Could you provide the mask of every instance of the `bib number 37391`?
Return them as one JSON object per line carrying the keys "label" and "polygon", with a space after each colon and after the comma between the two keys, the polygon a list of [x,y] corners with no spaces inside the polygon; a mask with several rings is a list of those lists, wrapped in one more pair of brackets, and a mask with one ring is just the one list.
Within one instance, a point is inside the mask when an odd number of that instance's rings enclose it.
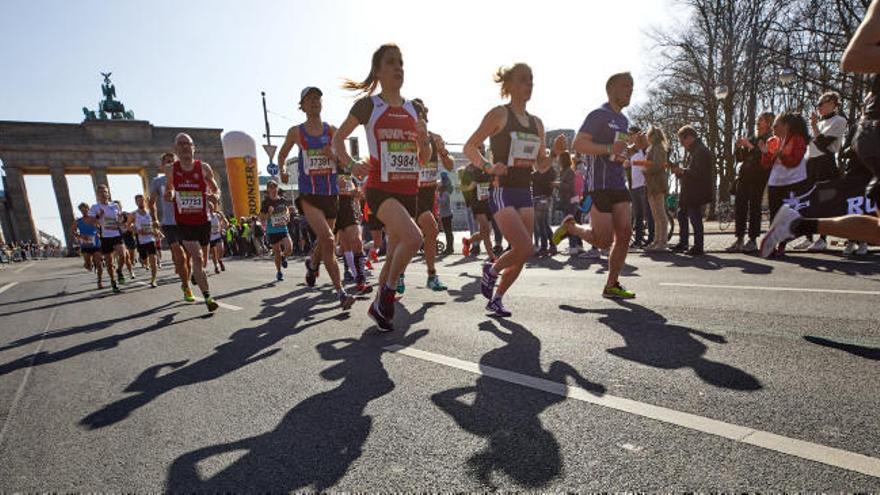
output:
{"label": "bib number 37391", "polygon": [[381,141],[381,181],[386,182],[394,180],[412,177],[419,172],[418,163],[418,152],[416,143],[409,141]]}
{"label": "bib number 37391", "polygon": [[305,160],[304,167],[305,175],[314,176],[327,175],[331,174],[335,164],[324,152],[322,149],[308,149],[304,155]]}
{"label": "bib number 37391", "polygon": [[534,134],[515,131],[511,133],[511,141],[508,165],[515,167],[532,167],[536,164],[540,146],[540,137]]}

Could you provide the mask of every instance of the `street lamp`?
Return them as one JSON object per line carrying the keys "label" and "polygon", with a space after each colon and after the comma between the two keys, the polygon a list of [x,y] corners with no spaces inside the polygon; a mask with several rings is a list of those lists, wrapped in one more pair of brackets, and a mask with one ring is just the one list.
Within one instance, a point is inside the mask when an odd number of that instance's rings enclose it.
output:
{"label": "street lamp", "polygon": [[725,85],[720,85],[715,88],[714,94],[717,100],[725,100],[729,95],[729,88]]}

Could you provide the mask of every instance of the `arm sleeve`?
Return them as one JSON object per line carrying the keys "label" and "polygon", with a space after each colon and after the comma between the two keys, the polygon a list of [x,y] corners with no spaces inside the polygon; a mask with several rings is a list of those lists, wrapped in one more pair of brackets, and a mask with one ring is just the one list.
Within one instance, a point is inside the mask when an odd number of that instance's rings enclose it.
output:
{"label": "arm sleeve", "polygon": [[597,111],[593,111],[586,117],[582,125],[579,130],[579,132],[587,133],[596,138],[597,132],[600,122],[601,113]]}
{"label": "arm sleeve", "polygon": [[373,110],[373,104],[372,97],[366,96],[356,101],[351,109],[350,114],[356,118],[361,125],[364,125],[368,123]]}

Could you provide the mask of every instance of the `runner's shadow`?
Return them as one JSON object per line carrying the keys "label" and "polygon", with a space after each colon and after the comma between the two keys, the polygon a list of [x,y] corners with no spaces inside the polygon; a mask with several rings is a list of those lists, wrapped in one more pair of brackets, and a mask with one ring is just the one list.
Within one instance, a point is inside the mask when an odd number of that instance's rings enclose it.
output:
{"label": "runner's shadow", "polygon": [[[4,313],[0,313],[0,318],[13,315],[46,310],[84,302],[93,302],[115,296],[110,290],[109,287],[105,287],[102,292],[79,298],[36,307],[33,307]],[[149,288],[145,286],[139,286],[135,288],[128,287],[123,290],[123,293],[128,293],[141,292]]]}
{"label": "runner's shadow", "polygon": [[[373,427],[373,417],[364,412],[370,402],[391,392],[395,387],[382,363],[382,356],[387,352],[368,331],[358,339],[337,339],[318,344],[317,349],[322,359],[336,363],[320,373],[325,380],[341,381],[338,387],[305,399],[290,410],[273,430],[237,441],[198,449],[178,457],[169,468],[165,490],[172,492],[194,492],[217,493],[246,490],[257,492],[287,492],[303,490],[323,492],[334,486],[363,453],[363,447]],[[245,451],[239,459],[212,476],[204,477],[199,473],[198,464],[207,459],[235,451]],[[401,345],[410,346],[428,333],[426,329],[408,335],[401,335],[397,340]]]}
{"label": "runner's shadow", "polygon": [[871,360],[880,361],[880,348],[865,347],[857,345],[838,342],[820,337],[812,336],[805,336],[802,338],[811,343],[827,347],[841,350],[856,356]]}
{"label": "runner's shadow", "polygon": [[653,310],[625,301],[615,301],[622,308],[602,309],[586,309],[560,304],[560,309],[578,314],[600,314],[599,321],[624,338],[626,346],[607,350],[611,355],[657,368],[670,370],[684,368],[692,368],[699,378],[705,382],[717,387],[745,391],[755,391],[762,388],[761,383],[753,376],[744,371],[726,364],[712,361],[704,357],[707,347],[698,337],[717,344],[726,344],[726,339],[722,336],[677,325],[667,324],[666,318]]}
{"label": "runner's shadow", "polygon": [[482,265],[483,260],[475,256],[470,256],[466,257],[462,256],[456,261],[451,263],[447,263],[442,266],[449,267],[454,267],[476,263]]}
{"label": "runner's shadow", "polygon": [[100,339],[88,342],[55,352],[42,351],[38,353],[25,356],[13,361],[0,365],[0,376],[7,374],[20,369],[50,364],[93,352],[106,351],[117,347],[121,342],[150,332],[166,329],[171,326],[202,317],[193,317],[178,321],[174,321],[175,314],[163,315],[156,323],[140,329],[121,334],[108,336]]}
{"label": "runner's shadow", "polygon": [[[565,400],[564,396],[530,389],[481,375],[473,386],[450,389],[432,395],[432,402],[447,414],[465,431],[487,439],[488,444],[485,449],[471,456],[467,462],[469,473],[491,490],[498,489],[492,480],[493,473],[500,471],[527,489],[536,489],[545,486],[562,473],[562,462],[557,441],[552,433],[544,428],[538,416],[546,409]],[[583,378],[571,365],[561,361],[553,362],[546,373],[540,363],[541,341],[522,326],[507,320],[498,320],[481,322],[478,329],[493,334],[506,344],[489,352],[480,359],[480,369],[494,368],[511,371],[532,377],[564,384],[570,376],[581,387],[596,395],[603,395],[606,387]],[[462,400],[467,395],[475,395],[472,404]]]}
{"label": "runner's shadow", "polygon": [[87,293],[94,293],[96,290],[94,282],[90,286],[90,288],[78,291],[69,292],[65,290],[60,291],[54,294],[26,299],[17,299],[1,303],[0,306],[3,306],[17,304],[21,304],[45,300],[54,299]]}
{"label": "runner's shadow", "polygon": [[141,312],[107,320],[69,328],[45,333],[39,333],[23,338],[22,338],[0,347],[0,352],[19,347],[42,340],[46,340],[66,337],[82,333],[92,333],[107,329],[118,323],[129,320],[149,316],[171,306],[175,306],[178,304],[169,302],[157,307],[151,308]]}
{"label": "runner's shadow", "polygon": [[477,295],[481,295],[481,277],[472,275],[466,272],[461,272],[458,277],[470,278],[472,280],[457,290],[453,289],[449,289],[448,292],[451,296],[455,296],[454,302],[466,302],[473,301]]}
{"label": "runner's shadow", "polygon": [[213,353],[193,363],[178,366],[169,373],[159,376],[159,370],[171,364],[165,363],[153,366],[143,371],[125,391],[135,394],[107,405],[81,420],[79,424],[89,429],[96,429],[109,426],[125,419],[133,412],[166,393],[181,387],[207,382],[221,377],[280,352],[280,348],[269,349],[285,338],[328,321],[343,321],[349,318],[349,313],[341,313],[302,324],[305,317],[321,313],[339,307],[314,308],[315,304],[326,298],[323,294],[315,294],[312,298],[301,299],[281,307],[264,305],[261,313],[263,322],[256,327],[240,329],[230,336],[229,341],[216,347]]}
{"label": "runner's shadow", "polygon": [[551,256],[532,256],[526,261],[525,267],[529,268],[538,267],[553,270],[562,270],[569,264],[558,260]]}
{"label": "runner's shadow", "polygon": [[690,267],[712,271],[728,268],[733,268],[740,269],[744,274],[766,275],[772,273],[774,265],[754,262],[742,257],[734,258],[721,258],[713,255],[707,254],[700,256],[689,256],[681,254],[669,252],[665,253],[649,253],[643,255],[655,261],[669,261],[669,266],[678,267]]}
{"label": "runner's shadow", "polygon": [[872,255],[867,257],[857,258],[829,259],[825,257],[820,257],[805,255],[796,255],[793,253],[789,253],[782,260],[795,264],[801,267],[824,273],[866,277],[880,274],[880,263],[877,262],[878,258]]}

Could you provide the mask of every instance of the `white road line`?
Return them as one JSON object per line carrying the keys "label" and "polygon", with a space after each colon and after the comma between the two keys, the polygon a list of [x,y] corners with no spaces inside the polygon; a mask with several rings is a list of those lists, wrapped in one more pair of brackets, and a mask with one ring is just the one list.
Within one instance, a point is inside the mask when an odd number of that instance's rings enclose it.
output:
{"label": "white road line", "polygon": [[33,265],[29,262],[14,270],[14,273],[18,274],[31,267]]}
{"label": "white road line", "polygon": [[781,453],[880,478],[880,459],[823,445],[787,437],[759,430],[625,398],[608,395],[597,396],[581,388],[475,363],[403,346],[394,345],[384,348],[390,351],[426,361],[542,391],[559,395],[596,405],[675,425]]}
{"label": "white road line", "polygon": [[7,284],[2,287],[0,287],[0,294],[13,287],[19,283],[17,282],[12,282]]}
{"label": "white road line", "polygon": [[687,287],[696,288],[710,288],[721,289],[744,290],[776,291],[785,292],[797,292],[820,293],[868,295],[880,295],[880,291],[849,290],[835,289],[822,289],[789,287],[772,287],[750,286],[728,285],[695,284],[687,283],[660,283],[661,286]]}

